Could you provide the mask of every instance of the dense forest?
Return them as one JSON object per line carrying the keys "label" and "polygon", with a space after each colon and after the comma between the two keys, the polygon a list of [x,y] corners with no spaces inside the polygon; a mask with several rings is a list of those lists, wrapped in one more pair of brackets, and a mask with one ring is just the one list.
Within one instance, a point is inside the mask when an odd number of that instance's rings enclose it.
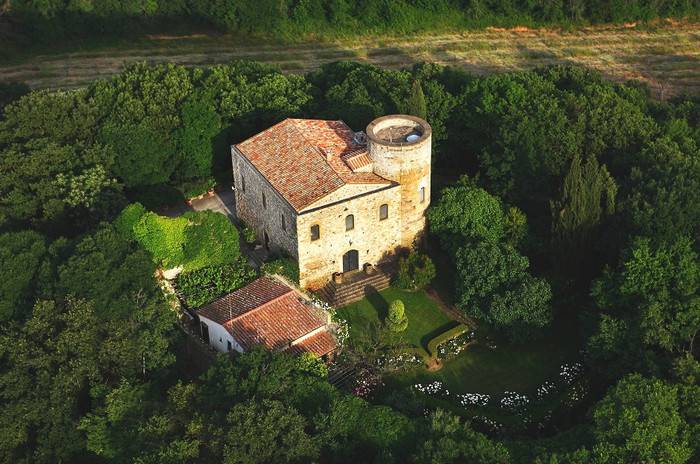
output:
{"label": "dense forest", "polygon": [[87,34],[125,34],[171,28],[175,25],[213,26],[221,30],[238,33],[242,36],[256,35],[295,40],[303,38],[350,36],[360,33],[385,33],[402,34],[423,31],[433,31],[492,26],[509,26],[574,25],[599,23],[645,21],[659,18],[696,16],[700,10],[698,0],[469,0],[222,0],[135,0],[125,1],[9,0],[6,15],[19,22],[20,28],[35,40],[76,37]]}
{"label": "dense forest", "polygon": [[[477,78],[454,68],[425,64],[397,72],[352,62],[336,62],[306,76],[287,75],[250,61],[209,68],[133,65],[114,78],[76,91],[34,91],[18,86],[2,88],[0,140],[0,461],[8,463],[99,462],[176,463],[215,461],[228,463],[287,462],[554,463],[698,462],[700,458],[700,368],[696,338],[700,323],[700,100],[689,98],[655,102],[642,85],[609,83],[598,72],[567,66]],[[544,426],[494,431],[442,409],[429,409],[418,394],[381,402],[359,398],[328,383],[326,367],[313,358],[254,351],[232,361],[224,356],[203,373],[193,372],[184,349],[184,337],[154,277],[154,252],[123,230],[125,206],[136,200],[152,211],[230,180],[228,146],[288,116],[343,119],[356,131],[384,113],[423,113],[434,129],[434,192],[429,212],[430,240],[453,277],[455,304],[508,339],[535,339],[563,318],[574,319],[580,332],[587,394],[575,404],[558,409]],[[303,1],[310,15],[329,11]],[[554,2],[561,14],[575,2]],[[671,9],[690,2],[653,3]],[[64,14],[62,1],[47,16]],[[549,2],[528,2],[529,12]],[[155,15],[161,4],[147,3]]]}

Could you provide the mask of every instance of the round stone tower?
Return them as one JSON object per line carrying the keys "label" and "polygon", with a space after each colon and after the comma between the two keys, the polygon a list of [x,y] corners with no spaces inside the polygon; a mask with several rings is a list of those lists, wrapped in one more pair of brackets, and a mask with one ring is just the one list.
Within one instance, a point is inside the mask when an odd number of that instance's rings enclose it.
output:
{"label": "round stone tower", "polygon": [[373,162],[373,169],[376,174],[400,184],[401,201],[400,206],[401,246],[410,247],[422,236],[426,225],[425,212],[430,203],[431,151],[432,129],[426,121],[418,117],[407,115],[388,115],[376,119],[367,126],[368,152]]}

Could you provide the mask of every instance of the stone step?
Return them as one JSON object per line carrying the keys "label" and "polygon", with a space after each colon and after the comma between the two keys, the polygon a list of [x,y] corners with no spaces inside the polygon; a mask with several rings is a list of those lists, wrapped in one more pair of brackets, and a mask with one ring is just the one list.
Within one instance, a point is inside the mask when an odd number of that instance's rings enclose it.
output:
{"label": "stone step", "polygon": [[389,287],[391,279],[390,275],[380,270],[374,274],[363,276],[361,279],[354,282],[338,284],[331,281],[325,286],[315,292],[319,297],[336,307],[343,306],[359,300],[366,296],[366,288],[370,287],[377,291],[383,290]]}
{"label": "stone step", "polygon": [[330,290],[334,296],[339,297],[348,294],[354,293],[358,291],[363,291],[367,286],[374,287],[383,286],[384,289],[390,282],[390,278],[385,277],[383,278],[377,278],[369,280],[346,286],[336,287]]}

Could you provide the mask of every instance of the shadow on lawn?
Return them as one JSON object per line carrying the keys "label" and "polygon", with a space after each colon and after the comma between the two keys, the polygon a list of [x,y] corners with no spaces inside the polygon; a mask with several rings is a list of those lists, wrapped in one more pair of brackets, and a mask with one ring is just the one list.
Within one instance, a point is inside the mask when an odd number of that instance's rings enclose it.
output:
{"label": "shadow on lawn", "polygon": [[373,306],[377,313],[378,317],[381,322],[385,320],[388,314],[388,310],[389,304],[386,300],[373,286],[367,285],[364,289],[365,296],[370,304]]}

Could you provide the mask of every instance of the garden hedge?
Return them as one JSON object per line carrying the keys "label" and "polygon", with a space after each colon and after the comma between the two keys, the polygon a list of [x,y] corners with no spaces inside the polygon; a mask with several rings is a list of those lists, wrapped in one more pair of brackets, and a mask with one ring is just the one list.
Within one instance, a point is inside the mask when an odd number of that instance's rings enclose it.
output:
{"label": "garden hedge", "polygon": [[429,341],[427,346],[429,355],[430,354],[431,357],[435,357],[437,352],[437,347],[441,344],[456,337],[469,330],[469,327],[464,324],[458,324],[457,326],[439,334]]}

